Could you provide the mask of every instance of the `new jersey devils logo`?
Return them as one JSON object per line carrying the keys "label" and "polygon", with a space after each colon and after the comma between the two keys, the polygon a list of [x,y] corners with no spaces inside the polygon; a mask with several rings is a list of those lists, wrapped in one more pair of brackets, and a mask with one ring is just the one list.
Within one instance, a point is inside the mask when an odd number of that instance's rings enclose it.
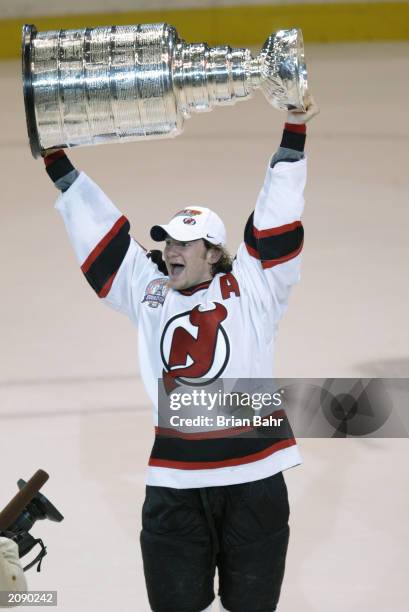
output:
{"label": "new jersey devils logo", "polygon": [[[201,386],[209,384],[220,376],[226,367],[229,357],[230,350],[228,337],[221,323],[227,318],[227,310],[221,303],[212,302],[213,309],[202,310],[200,304],[191,310],[175,316],[168,321],[163,331],[160,348],[162,360],[164,365],[163,376],[165,388],[169,392],[177,386],[178,382],[192,386]],[[206,377],[206,381],[194,382],[194,379]]]}

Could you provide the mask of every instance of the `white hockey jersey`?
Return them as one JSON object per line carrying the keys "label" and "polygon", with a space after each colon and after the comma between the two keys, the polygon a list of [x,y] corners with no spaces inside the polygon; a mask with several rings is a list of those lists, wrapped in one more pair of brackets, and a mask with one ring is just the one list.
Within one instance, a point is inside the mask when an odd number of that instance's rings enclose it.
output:
{"label": "white hockey jersey", "polygon": [[3,596],[0,600],[0,607],[15,607],[15,603],[8,603],[6,593],[12,591],[27,591],[27,584],[24,572],[19,557],[19,553],[17,544],[9,538],[0,537],[0,592],[3,592]]}
{"label": "white hockey jersey", "polygon": [[[91,285],[105,303],[127,315],[138,328],[139,359],[142,378],[154,408],[154,420],[157,427],[157,379],[171,377],[271,378],[275,336],[278,322],[286,309],[291,286],[299,280],[300,257],[303,241],[303,230],[300,219],[304,203],[303,194],[306,177],[306,158],[292,163],[281,162],[268,169],[254,212],[247,222],[244,239],[238,250],[231,274],[217,274],[211,281],[183,291],[168,289],[166,276],[161,273],[140,245],[129,236],[129,223],[97,185],[82,172],[68,190],[59,196],[56,207],[61,214],[81,268]],[[163,437],[156,426],[155,440],[148,466],[147,484],[179,488],[203,487],[241,483],[267,477],[302,462],[292,433],[287,439],[224,438],[200,440]]]}

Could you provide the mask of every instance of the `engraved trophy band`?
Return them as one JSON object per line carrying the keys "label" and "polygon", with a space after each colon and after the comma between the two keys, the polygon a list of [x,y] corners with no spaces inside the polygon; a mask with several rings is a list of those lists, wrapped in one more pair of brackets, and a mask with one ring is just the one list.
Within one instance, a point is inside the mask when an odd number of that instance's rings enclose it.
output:
{"label": "engraved trophy band", "polygon": [[38,157],[43,149],[176,136],[182,132],[184,121],[194,112],[210,111],[217,105],[231,104],[250,97],[260,87],[269,103],[280,109],[304,109],[304,101],[307,91],[307,76],[302,35],[300,29],[280,30],[270,35],[258,56],[253,57],[249,49],[224,46],[209,47],[206,43],[187,44],[179,38],[175,28],[165,23],[38,32],[33,24],[23,26],[22,53],[23,88],[28,135],[33,156]]}

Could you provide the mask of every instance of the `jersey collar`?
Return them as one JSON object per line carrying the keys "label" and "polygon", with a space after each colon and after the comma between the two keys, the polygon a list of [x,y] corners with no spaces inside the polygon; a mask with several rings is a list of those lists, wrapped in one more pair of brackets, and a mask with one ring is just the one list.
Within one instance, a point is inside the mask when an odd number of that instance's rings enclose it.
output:
{"label": "jersey collar", "polygon": [[190,296],[197,292],[208,288],[210,285],[212,281],[210,279],[209,281],[203,282],[183,290],[179,290],[179,293],[183,295]]}

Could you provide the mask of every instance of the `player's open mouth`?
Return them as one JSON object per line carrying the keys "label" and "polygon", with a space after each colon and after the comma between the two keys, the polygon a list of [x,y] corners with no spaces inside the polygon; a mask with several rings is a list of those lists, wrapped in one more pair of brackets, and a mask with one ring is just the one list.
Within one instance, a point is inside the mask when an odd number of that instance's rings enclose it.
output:
{"label": "player's open mouth", "polygon": [[174,264],[171,263],[170,266],[170,276],[173,278],[175,278],[179,276],[183,271],[185,267],[183,264],[176,263]]}

